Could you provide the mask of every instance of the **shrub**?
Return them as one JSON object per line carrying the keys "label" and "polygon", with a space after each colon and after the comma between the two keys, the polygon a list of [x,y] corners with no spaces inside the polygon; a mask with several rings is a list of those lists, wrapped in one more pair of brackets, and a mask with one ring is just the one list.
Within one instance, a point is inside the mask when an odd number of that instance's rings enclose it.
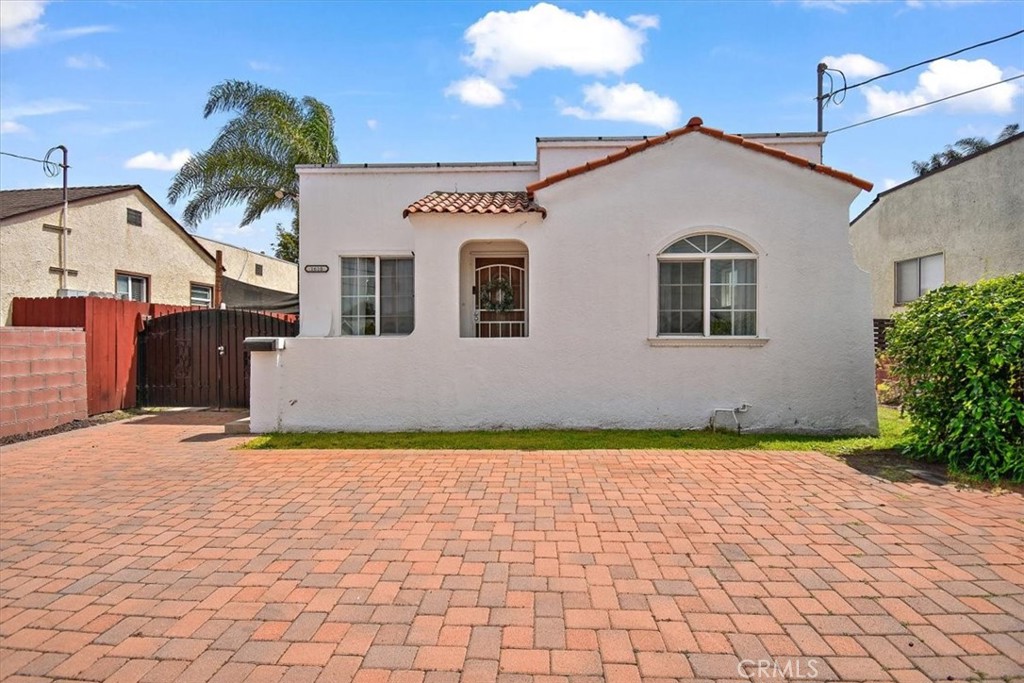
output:
{"label": "shrub", "polygon": [[905,312],[894,316],[894,326],[887,339],[887,352],[893,361],[892,374],[903,395],[903,407],[912,420],[904,447],[908,455],[946,462],[951,469],[990,479],[1006,478],[1016,482],[1024,481],[1024,272],[967,285],[949,285],[930,292],[912,303]]}

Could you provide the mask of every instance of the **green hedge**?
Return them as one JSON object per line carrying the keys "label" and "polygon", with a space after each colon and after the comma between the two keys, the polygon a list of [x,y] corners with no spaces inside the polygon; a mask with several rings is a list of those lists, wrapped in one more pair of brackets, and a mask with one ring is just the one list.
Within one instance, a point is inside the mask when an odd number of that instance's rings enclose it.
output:
{"label": "green hedge", "polygon": [[908,455],[948,463],[950,469],[990,479],[1004,478],[1017,482],[1024,481],[1024,272],[967,285],[947,285],[931,292],[910,304],[906,312],[894,316],[894,326],[887,336],[887,351],[893,362],[893,375],[904,395],[903,406],[912,421],[904,447]]}

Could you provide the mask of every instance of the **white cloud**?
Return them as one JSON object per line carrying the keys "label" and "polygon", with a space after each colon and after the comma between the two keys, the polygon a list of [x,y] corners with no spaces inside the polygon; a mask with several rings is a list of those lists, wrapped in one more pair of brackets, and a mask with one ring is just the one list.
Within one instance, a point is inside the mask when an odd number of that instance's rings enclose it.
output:
{"label": "white cloud", "polygon": [[70,68],[86,70],[97,69],[103,69],[107,68],[106,63],[99,57],[95,55],[87,53],[77,55],[70,55],[65,61],[65,65]]}
{"label": "white cloud", "polygon": [[[887,91],[879,86],[870,85],[863,88],[868,106],[868,114],[873,117],[883,115],[975,88],[1004,80],[1009,74],[985,59],[969,60],[941,59],[930,64],[927,70],[919,75],[916,88],[909,91]],[[1013,98],[1022,91],[1018,83],[1006,83],[953,99],[940,105],[950,111],[963,112],[1007,114],[1013,111]]]}
{"label": "white cloud", "polygon": [[45,0],[6,0],[0,3],[0,49],[14,49],[27,46],[35,43],[44,26],[39,20],[45,11]]}
{"label": "white cloud", "polygon": [[585,107],[563,107],[560,113],[583,119],[589,119],[636,122],[660,127],[665,129],[674,127],[678,123],[681,116],[681,110],[677,103],[672,99],[647,90],[635,83],[620,83],[610,88],[598,82],[584,87],[584,99]]}
{"label": "white cloud", "polygon": [[379,126],[379,121],[375,119],[368,119],[366,122],[366,126],[371,130],[377,130]]}
{"label": "white cloud", "polygon": [[263,61],[253,60],[249,60],[248,65],[252,70],[262,72],[277,72],[281,71],[281,67],[272,63]]}
{"label": "white cloud", "polygon": [[455,82],[449,85],[443,93],[447,96],[456,96],[464,103],[472,106],[483,107],[493,107],[503,104],[505,100],[505,95],[495,84],[483,77],[471,77]]}
{"label": "white cloud", "polygon": [[871,0],[801,0],[801,6],[805,8],[820,9],[826,9],[842,13],[847,12],[847,8],[852,5],[865,4]]}
{"label": "white cloud", "polygon": [[0,121],[0,134],[15,134],[28,132],[29,129],[23,125],[15,121]]}
{"label": "white cloud", "polygon": [[636,14],[626,23],[595,11],[587,11],[580,15],[543,2],[528,9],[514,12],[491,11],[467,29],[463,37],[473,48],[465,60],[495,84],[504,85],[513,77],[524,77],[540,69],[567,68],[575,73],[588,75],[621,74],[643,60],[641,48],[646,40],[646,31],[657,26],[657,17]]}
{"label": "white cloud", "polygon": [[18,121],[21,119],[36,116],[43,116],[88,109],[85,105],[59,99],[45,99],[26,102],[12,106],[0,106],[0,123],[3,127],[3,132],[11,133],[16,132],[26,132],[30,130]]}
{"label": "white cloud", "polygon": [[882,191],[888,190],[893,188],[902,182],[891,178],[885,178],[882,183]]}
{"label": "white cloud", "polygon": [[109,32],[116,30],[110,25],[90,25],[46,31],[47,26],[41,20],[49,0],[0,0],[0,49],[15,49],[27,47],[37,43],[42,39],[57,41],[69,39],[92,34]]}
{"label": "white cloud", "polygon": [[131,158],[124,163],[125,168],[136,169],[143,169],[165,171],[177,171],[193,156],[189,149],[181,149],[173,152],[170,156],[152,151],[147,151]]}
{"label": "white cloud", "polygon": [[75,27],[53,31],[48,36],[54,40],[64,40],[93,34],[115,32],[115,27],[107,25],[86,25],[88,26]]}
{"label": "white cloud", "polygon": [[864,55],[855,53],[850,53],[839,56],[825,56],[820,61],[826,64],[829,68],[836,69],[843,72],[847,78],[868,78],[880,75],[889,70],[887,66],[869,58]]}
{"label": "white cloud", "polygon": [[660,28],[660,20],[658,16],[654,15],[649,15],[637,14],[627,18],[628,22],[640,30],[655,29]]}

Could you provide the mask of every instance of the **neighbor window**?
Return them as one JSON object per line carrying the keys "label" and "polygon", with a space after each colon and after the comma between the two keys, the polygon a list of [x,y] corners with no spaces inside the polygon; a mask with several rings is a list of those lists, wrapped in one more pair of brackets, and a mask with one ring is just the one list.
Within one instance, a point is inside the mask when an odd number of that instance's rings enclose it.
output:
{"label": "neighbor window", "polygon": [[255,264],[255,275],[258,276],[262,276],[263,274],[263,265],[261,264]]}
{"label": "neighbor window", "polygon": [[149,278],[146,276],[118,273],[116,276],[116,292],[118,295],[133,301],[148,302]]}
{"label": "neighbor window", "polygon": [[341,335],[375,336],[384,335],[402,335],[412,333],[414,325],[414,259],[407,257],[347,257],[341,259]]}
{"label": "neighbor window", "polygon": [[207,285],[192,284],[190,288],[190,305],[195,306],[200,306],[208,308],[212,306],[212,298],[213,288]]}
{"label": "neighbor window", "polygon": [[944,260],[943,253],[928,256],[900,261],[895,264],[895,303],[899,305],[908,303],[918,298],[928,291],[940,287],[944,281]]}
{"label": "neighbor window", "polygon": [[732,239],[720,235],[702,234],[679,239],[658,255],[658,290],[657,335],[662,336],[757,336],[757,256],[751,249]]}
{"label": "neighbor window", "polygon": [[142,226],[142,212],[134,209],[129,208],[127,211],[127,224],[135,226]]}

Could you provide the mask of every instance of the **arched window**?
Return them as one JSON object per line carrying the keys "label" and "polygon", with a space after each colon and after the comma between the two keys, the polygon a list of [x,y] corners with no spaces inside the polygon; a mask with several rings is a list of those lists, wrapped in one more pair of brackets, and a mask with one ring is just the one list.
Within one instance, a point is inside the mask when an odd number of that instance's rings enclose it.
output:
{"label": "arched window", "polygon": [[657,335],[662,336],[757,336],[757,255],[750,248],[731,238],[713,234],[699,234],[683,238],[673,243],[658,255],[658,290]]}

